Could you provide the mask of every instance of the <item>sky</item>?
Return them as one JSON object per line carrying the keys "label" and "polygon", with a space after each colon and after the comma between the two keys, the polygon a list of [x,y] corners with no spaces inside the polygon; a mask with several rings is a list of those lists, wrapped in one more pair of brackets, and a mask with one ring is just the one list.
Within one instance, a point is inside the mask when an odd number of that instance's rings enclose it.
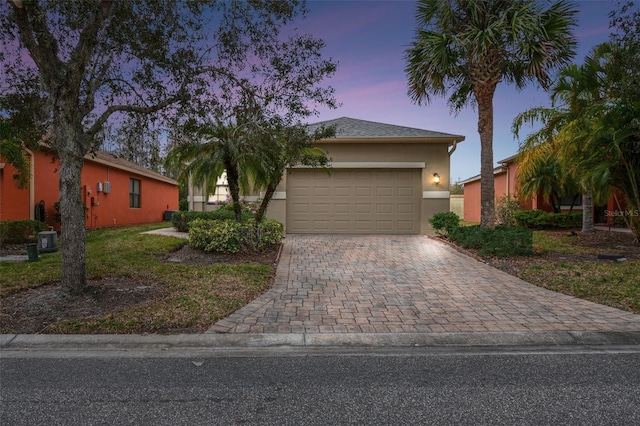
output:
{"label": "sky", "polygon": [[[416,2],[405,0],[308,0],[309,13],[305,19],[297,23],[298,31],[323,39],[326,44],[324,55],[338,62],[337,73],[325,83],[335,88],[337,100],[343,105],[337,109],[319,108],[319,116],[309,118],[310,123],[346,117],[462,135],[466,137],[451,157],[451,181],[463,181],[480,173],[480,141],[477,129],[477,112],[471,106],[457,113],[451,112],[445,97],[435,98],[427,105],[415,105],[407,94],[404,53],[411,43],[414,35]],[[533,107],[549,105],[549,95],[532,84],[520,92],[512,85],[500,83],[494,97],[494,162],[517,154],[518,142],[511,130],[512,122],[516,115]],[[615,2],[602,0],[576,1],[578,12],[578,26],[575,31],[579,46],[573,62],[581,63],[592,47],[607,40],[610,32],[608,14],[615,6]]]}

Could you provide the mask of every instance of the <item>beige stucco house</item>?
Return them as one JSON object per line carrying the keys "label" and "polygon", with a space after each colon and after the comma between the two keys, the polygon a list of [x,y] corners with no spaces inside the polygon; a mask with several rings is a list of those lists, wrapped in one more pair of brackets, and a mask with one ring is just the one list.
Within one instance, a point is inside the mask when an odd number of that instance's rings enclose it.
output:
{"label": "beige stucco house", "polygon": [[[266,215],[283,223],[287,233],[336,234],[423,234],[431,228],[427,220],[436,212],[449,211],[450,156],[458,142],[464,141],[464,136],[348,118],[340,118],[309,125],[311,131],[320,126],[335,126],[337,136],[317,142],[330,159],[331,172],[301,166],[288,169],[270,204]],[[209,210],[215,208],[215,197],[190,187],[189,204],[191,210]]]}

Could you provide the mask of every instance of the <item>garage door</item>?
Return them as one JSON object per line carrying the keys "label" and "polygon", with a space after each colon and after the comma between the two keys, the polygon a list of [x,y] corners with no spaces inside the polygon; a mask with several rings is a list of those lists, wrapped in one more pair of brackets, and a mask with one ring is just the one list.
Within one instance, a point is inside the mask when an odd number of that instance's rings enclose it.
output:
{"label": "garage door", "polygon": [[287,233],[336,233],[359,234],[420,234],[421,170],[417,169],[333,169],[330,175],[321,170],[309,169],[296,169],[289,171],[287,178]]}

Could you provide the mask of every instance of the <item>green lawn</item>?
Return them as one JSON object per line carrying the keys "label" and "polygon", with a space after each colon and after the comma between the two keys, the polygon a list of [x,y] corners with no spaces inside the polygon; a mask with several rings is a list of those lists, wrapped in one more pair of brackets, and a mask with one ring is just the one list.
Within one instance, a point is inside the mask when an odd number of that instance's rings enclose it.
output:
{"label": "green lawn", "polygon": [[[544,252],[553,252],[567,255],[567,260],[552,260],[540,265],[532,265],[524,268],[521,274],[522,278],[534,284],[548,289],[617,308],[633,312],[640,313],[640,263],[637,259],[625,262],[615,262],[603,260],[597,260],[597,254],[604,251],[608,253],[625,253],[625,247],[612,244],[597,246],[589,246],[581,245],[575,237],[568,236],[564,233],[540,231],[535,231],[533,237],[533,245]],[[581,255],[587,255],[588,260],[574,259]]]}
{"label": "green lawn", "polygon": [[[162,257],[185,244],[185,240],[165,236],[140,234],[144,231],[166,227],[166,223],[149,225],[102,229],[88,232],[86,240],[87,268],[89,280],[119,277],[129,277],[142,285],[152,283],[163,287],[163,296],[146,305],[111,313],[100,318],[61,321],[50,326],[47,332],[62,333],[128,333],[166,331],[178,329],[205,329],[255,298],[268,288],[272,272],[269,264],[233,264],[225,263],[203,264],[187,264],[168,262]],[[0,262],[0,287],[3,297],[12,293],[60,280],[61,270],[61,252],[41,255],[37,262],[14,263]]]}

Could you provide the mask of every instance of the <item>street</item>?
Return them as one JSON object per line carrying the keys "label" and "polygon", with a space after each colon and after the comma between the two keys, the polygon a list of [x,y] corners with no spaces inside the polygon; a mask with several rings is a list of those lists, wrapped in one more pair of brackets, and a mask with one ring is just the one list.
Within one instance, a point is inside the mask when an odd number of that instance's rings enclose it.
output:
{"label": "street", "polygon": [[87,425],[91,424],[182,425],[285,424],[298,425],[359,424],[488,424],[573,425],[640,424],[640,352],[637,346],[631,350],[509,351],[437,351],[404,349],[400,351],[300,351],[234,355],[198,354],[169,357],[120,356],[98,357],[12,356],[1,358],[1,425]]}

